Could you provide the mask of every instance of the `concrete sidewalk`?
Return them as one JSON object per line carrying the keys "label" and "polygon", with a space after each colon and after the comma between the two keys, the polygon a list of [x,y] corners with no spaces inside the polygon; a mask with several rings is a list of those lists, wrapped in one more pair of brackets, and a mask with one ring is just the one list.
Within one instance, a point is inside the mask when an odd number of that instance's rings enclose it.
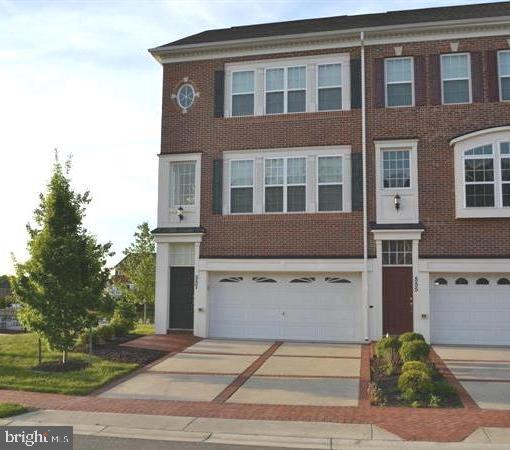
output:
{"label": "concrete sidewalk", "polygon": [[400,449],[412,448],[427,449],[448,449],[481,450],[489,447],[495,449],[510,449],[510,429],[502,428],[480,428],[461,443],[442,444],[421,442],[407,442],[381,428],[371,424],[358,424],[311,422],[224,419],[148,415],[46,410],[42,410],[0,420],[0,425],[25,426],[43,425],[47,426],[72,425],[76,435],[169,441],[213,443],[228,445],[251,445],[293,448],[333,449],[355,448]]}

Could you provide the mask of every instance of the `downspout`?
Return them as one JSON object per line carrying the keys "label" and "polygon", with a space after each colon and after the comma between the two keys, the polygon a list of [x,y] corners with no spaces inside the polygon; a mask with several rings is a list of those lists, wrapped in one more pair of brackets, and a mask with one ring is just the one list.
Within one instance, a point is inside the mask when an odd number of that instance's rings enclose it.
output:
{"label": "downspout", "polygon": [[363,321],[365,333],[365,341],[368,342],[370,338],[369,327],[369,313],[368,290],[368,224],[367,201],[367,157],[366,152],[367,148],[366,137],[366,91],[365,68],[365,45],[364,47],[365,32],[361,30],[360,36],[361,92],[361,105],[362,133],[361,137],[362,141],[362,164],[363,194],[363,264],[362,287],[362,297],[364,310]]}

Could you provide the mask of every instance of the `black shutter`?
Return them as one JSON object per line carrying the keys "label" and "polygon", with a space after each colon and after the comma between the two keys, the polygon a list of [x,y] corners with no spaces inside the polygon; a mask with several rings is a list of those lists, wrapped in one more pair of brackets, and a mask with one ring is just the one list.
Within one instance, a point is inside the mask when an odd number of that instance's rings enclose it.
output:
{"label": "black shutter", "polygon": [[361,108],[361,95],[362,97],[361,88],[361,59],[354,59],[350,61],[351,79],[351,108],[354,109]]}
{"label": "black shutter", "polygon": [[215,71],[214,74],[214,117],[223,117],[224,115],[224,71]]}
{"label": "black shutter", "polygon": [[483,69],[482,52],[472,52],[471,57],[472,97],[472,102],[483,102],[484,98],[483,87]]}
{"label": "black shutter", "polygon": [[426,64],[425,57],[420,55],[414,57],[414,66],[415,88],[415,106],[422,106],[426,105]]}
{"label": "black shutter", "polygon": [[362,153],[351,153],[351,187],[352,207],[352,211],[361,211],[363,208],[363,181],[362,158]]}
{"label": "black shutter", "polygon": [[486,67],[487,80],[488,88],[488,100],[491,102],[499,102],[499,85],[498,72],[497,51],[490,50],[485,53]]}
{"label": "black shutter", "polygon": [[440,54],[429,55],[429,71],[430,77],[429,84],[430,82],[429,88],[430,104],[435,105],[439,105],[442,103],[441,88],[440,58]]}
{"label": "black shutter", "polygon": [[213,214],[222,214],[222,204],[223,182],[223,159],[213,160]]}

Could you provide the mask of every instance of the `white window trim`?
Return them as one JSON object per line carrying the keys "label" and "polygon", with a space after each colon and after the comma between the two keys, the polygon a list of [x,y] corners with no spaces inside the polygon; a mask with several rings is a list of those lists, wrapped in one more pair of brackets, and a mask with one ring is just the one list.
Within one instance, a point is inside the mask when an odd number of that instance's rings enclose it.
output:
{"label": "white window trim", "polygon": [[[263,201],[263,210],[264,214],[301,214],[306,213],[307,205],[306,196],[307,198],[307,167],[307,160],[306,156],[289,156],[285,157],[270,157],[264,158],[263,171],[264,178]],[[305,209],[302,211],[287,211],[287,192],[289,187],[300,186],[305,186]],[[284,163],[283,168],[283,184],[266,184],[265,177],[265,172],[266,162],[269,160],[276,160],[279,159],[283,159]],[[283,211],[268,212],[265,210],[266,202],[266,187],[283,187]],[[305,165],[305,183],[288,183],[288,159],[304,159]]]}
{"label": "white window trim", "polygon": [[[350,87],[350,53],[338,53],[336,54],[318,55],[295,58],[285,58],[229,63],[225,64],[225,86],[224,113],[225,117],[234,117],[238,118],[246,117],[261,116],[265,115],[265,70],[273,68],[306,67],[306,111],[293,113],[282,113],[285,114],[302,114],[312,112],[318,112],[317,89],[317,65],[326,64],[341,64],[342,68],[342,110],[351,110]],[[245,116],[232,116],[232,73],[242,71],[254,71],[254,114]],[[320,111],[325,113],[333,111],[332,110]],[[280,114],[270,114],[271,116]]]}
{"label": "white window trim", "polygon": [[[334,213],[338,213],[345,212],[345,203],[346,199],[345,190],[345,171],[344,167],[345,163],[345,157],[341,154],[333,154],[331,155],[318,155],[316,161],[317,161],[315,171],[316,169],[316,183],[317,187],[316,192],[316,197],[317,213],[321,214]],[[337,210],[319,211],[319,186],[330,186],[328,185],[342,186],[342,210]],[[319,182],[319,165],[318,163],[319,159],[325,157],[340,157],[342,164],[342,182]]]}
{"label": "white window trim", "polygon": [[[317,98],[316,104],[317,112],[325,112],[340,111],[344,109],[344,102],[343,98],[344,94],[344,90],[345,90],[343,86],[344,82],[344,67],[342,63],[335,63],[328,62],[324,63],[316,64],[316,100]],[[342,104],[340,109],[331,109],[319,110],[319,91],[322,89],[333,89],[336,88],[341,88],[341,94]],[[340,64],[341,66],[340,71],[341,69],[341,84],[337,85],[319,86],[319,68],[322,66],[330,65],[333,64]]]}
{"label": "white window trim", "polygon": [[[255,201],[255,160],[252,158],[236,158],[229,160],[228,168],[228,185],[229,187],[228,192],[228,196],[229,214],[234,215],[240,215],[253,214],[255,207],[254,203]],[[232,186],[231,182],[232,176],[232,161],[252,161],[252,185]],[[252,188],[252,212],[231,212],[231,197],[232,189],[238,189],[241,188]]]}
{"label": "white window trim", "polygon": [[510,102],[510,98],[508,99],[503,99],[503,95],[502,82],[503,78],[507,79],[506,78],[510,79],[510,75],[504,75],[506,76],[501,75],[500,70],[500,61],[501,55],[502,53],[506,53],[510,54],[510,50],[502,50],[497,52],[497,62],[498,80],[499,96],[499,100],[502,102]]}
{"label": "white window trim", "polygon": [[[266,67],[264,70],[264,115],[272,115],[293,114],[306,112],[307,96],[307,67],[304,63],[303,65],[286,65],[279,67]],[[302,67],[305,71],[305,87],[300,89],[293,88],[289,90],[288,83],[288,69],[293,68],[300,68]],[[267,80],[267,71],[274,69],[283,69],[284,73],[283,85],[283,89],[279,90],[267,90],[266,82]],[[305,110],[296,112],[288,112],[288,92],[298,92],[303,90],[305,93]],[[283,112],[279,113],[268,113],[267,110],[267,101],[266,101],[268,93],[277,93],[282,91],[283,95]]]}
{"label": "white window trim", "polygon": [[[386,108],[396,108],[415,107],[415,83],[414,62],[414,58],[411,56],[407,56],[405,57],[385,58],[384,63],[384,68],[385,90],[385,104]],[[407,59],[411,61],[411,80],[407,82],[389,82],[387,74],[387,62],[394,60],[402,60]],[[388,106],[388,85],[393,84],[404,84],[406,83],[411,83],[412,101],[410,105],[396,105]]]}
{"label": "white window trim", "polygon": [[250,117],[254,115],[255,113],[255,93],[256,75],[256,71],[248,69],[246,70],[236,70],[232,72],[232,78],[234,73],[245,72],[253,72],[253,79],[254,77],[253,86],[253,90],[244,92],[234,93],[230,92],[230,111],[234,110],[233,109],[233,100],[234,96],[243,95],[249,95],[253,94],[254,98],[254,110],[252,114],[239,115],[233,116],[231,117]]}
{"label": "white window trim", "polygon": [[[443,105],[447,105],[472,104],[472,84],[471,61],[471,55],[468,51],[463,53],[449,53],[440,55],[440,68],[441,90],[441,100]],[[467,56],[467,60],[468,78],[450,78],[444,79],[442,71],[443,59],[442,58],[454,55],[459,56],[463,55]],[[462,81],[468,80],[468,86],[469,98],[467,102],[445,103],[444,98],[444,82],[447,81]]]}
{"label": "white window trim", "polygon": [[[455,190],[456,218],[501,218],[510,217],[510,206],[502,207],[502,186],[501,167],[500,146],[502,142],[510,142],[510,126],[505,127],[497,127],[468,134],[455,139],[450,142],[454,149]],[[465,173],[464,162],[466,158],[470,158],[472,155],[464,155],[464,152],[473,148],[491,144],[493,148],[495,191],[495,207],[466,207],[465,190]],[[490,155],[477,155],[472,158],[482,158]]]}
{"label": "white window trim", "polygon": [[[319,147],[300,147],[273,149],[263,149],[251,151],[227,151],[223,152],[225,174],[223,184],[223,214],[230,215],[230,161],[246,159],[253,160],[254,179],[253,208],[253,213],[233,213],[233,215],[244,214],[258,215],[265,214],[310,214],[323,213],[342,214],[351,212],[351,146],[321,146]],[[265,179],[264,160],[274,158],[306,158],[306,210],[301,212],[265,212]],[[317,160],[319,156],[343,156],[343,211],[330,211],[318,212]]]}
{"label": "white window trim", "polygon": [[[382,148],[380,151],[380,166],[381,174],[380,172],[381,182],[381,189],[386,192],[389,191],[405,191],[413,189],[413,179],[412,156],[412,148],[397,148]],[[384,153],[394,152],[396,151],[401,152],[403,151],[408,153],[409,167],[409,187],[384,187]]]}

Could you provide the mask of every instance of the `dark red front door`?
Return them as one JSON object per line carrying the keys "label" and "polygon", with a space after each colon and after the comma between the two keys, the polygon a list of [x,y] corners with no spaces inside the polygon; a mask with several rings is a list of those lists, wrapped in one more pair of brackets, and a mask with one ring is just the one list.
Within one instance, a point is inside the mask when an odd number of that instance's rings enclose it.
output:
{"label": "dark red front door", "polygon": [[387,266],[383,268],[383,333],[393,335],[399,334],[413,330],[413,312],[412,267]]}

